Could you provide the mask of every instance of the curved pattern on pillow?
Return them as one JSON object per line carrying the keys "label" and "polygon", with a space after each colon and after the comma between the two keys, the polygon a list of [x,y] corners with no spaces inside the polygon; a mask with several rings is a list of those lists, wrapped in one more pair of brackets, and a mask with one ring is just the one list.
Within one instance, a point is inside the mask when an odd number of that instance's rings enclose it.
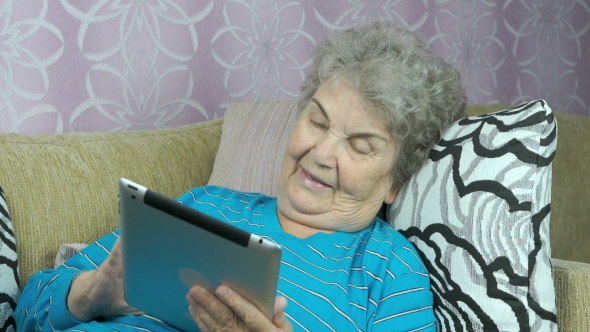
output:
{"label": "curved pattern on pillow", "polygon": [[435,312],[442,331],[557,331],[555,297],[550,260],[549,228],[551,192],[551,165],[557,145],[557,127],[554,115],[544,101],[538,100],[499,112],[459,120],[446,131],[441,140],[432,150],[428,161],[418,173],[414,175],[400,191],[396,201],[387,209],[388,220],[415,244],[430,272],[435,300]]}
{"label": "curved pattern on pillow", "polygon": [[5,196],[2,187],[0,187],[0,281],[0,331],[16,330],[14,316],[14,312],[20,289],[16,245],[16,241]]}

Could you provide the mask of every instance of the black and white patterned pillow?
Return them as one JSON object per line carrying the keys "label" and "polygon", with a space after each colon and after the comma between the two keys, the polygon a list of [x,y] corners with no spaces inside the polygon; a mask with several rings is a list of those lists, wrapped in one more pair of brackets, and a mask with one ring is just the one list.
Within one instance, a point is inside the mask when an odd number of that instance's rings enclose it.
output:
{"label": "black and white patterned pillow", "polygon": [[387,212],[388,220],[416,245],[431,275],[431,285],[435,298],[435,311],[441,331],[557,331],[555,297],[550,258],[549,229],[552,173],[551,164],[557,147],[557,125],[553,113],[543,100],[538,100],[495,113],[465,118],[453,124],[440,141],[432,150],[427,164],[409,180]]}
{"label": "black and white patterned pillow", "polygon": [[16,308],[16,302],[18,298],[20,290],[16,245],[16,241],[4,193],[2,187],[0,187],[0,331],[16,331],[16,326],[14,316],[14,312]]}

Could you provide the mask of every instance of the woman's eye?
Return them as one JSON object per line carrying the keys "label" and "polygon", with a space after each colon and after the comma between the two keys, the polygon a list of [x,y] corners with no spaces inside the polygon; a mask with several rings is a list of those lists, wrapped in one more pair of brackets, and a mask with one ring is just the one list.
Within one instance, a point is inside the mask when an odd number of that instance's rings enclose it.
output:
{"label": "woman's eye", "polygon": [[315,127],[320,129],[324,129],[324,130],[328,128],[329,127],[325,124],[321,122],[314,120],[310,120],[311,124]]}
{"label": "woman's eye", "polygon": [[360,154],[368,154],[369,152],[360,148],[357,147],[353,145],[352,147],[354,151]]}
{"label": "woman's eye", "polygon": [[362,144],[351,144],[352,149],[356,152],[360,154],[366,154],[370,153],[371,150],[370,147]]}
{"label": "woman's eye", "polygon": [[372,148],[370,144],[370,143],[363,139],[358,138],[356,139],[351,139],[350,141],[350,145],[353,151],[360,154],[367,154],[371,153],[373,149]]}

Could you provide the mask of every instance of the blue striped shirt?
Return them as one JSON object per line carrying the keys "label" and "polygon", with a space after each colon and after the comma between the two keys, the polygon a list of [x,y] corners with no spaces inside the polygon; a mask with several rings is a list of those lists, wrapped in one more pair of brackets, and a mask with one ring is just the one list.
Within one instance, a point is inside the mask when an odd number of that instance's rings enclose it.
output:
{"label": "blue striped shirt", "polygon": [[[280,244],[283,250],[277,293],[288,300],[286,315],[296,331],[436,331],[436,324],[433,308],[433,299],[426,270],[412,244],[404,237],[380,219],[376,219],[364,230],[353,233],[318,233],[305,239],[300,239],[282,231],[276,213],[276,199],[261,194],[237,192],[224,188],[209,186],[195,188],[179,198],[180,202],[247,231],[267,238]],[[40,272],[33,276],[23,291],[17,310],[17,322],[31,330],[36,327],[40,330],[62,329],[83,330],[158,331],[175,331],[151,316],[131,316],[113,317],[97,322],[85,323],[77,321],[69,314],[65,302],[73,278],[82,271],[96,268],[107,256],[118,235],[117,230],[91,245],[56,269]]]}

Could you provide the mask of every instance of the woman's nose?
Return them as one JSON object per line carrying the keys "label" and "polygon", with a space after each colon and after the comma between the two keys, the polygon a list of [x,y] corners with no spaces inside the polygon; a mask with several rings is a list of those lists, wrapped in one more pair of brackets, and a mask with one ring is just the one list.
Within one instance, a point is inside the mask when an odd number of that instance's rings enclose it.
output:
{"label": "woman's nose", "polygon": [[337,165],[336,151],[337,145],[337,138],[328,133],[317,140],[316,145],[310,152],[313,159],[316,164],[323,167],[331,168],[335,168]]}

